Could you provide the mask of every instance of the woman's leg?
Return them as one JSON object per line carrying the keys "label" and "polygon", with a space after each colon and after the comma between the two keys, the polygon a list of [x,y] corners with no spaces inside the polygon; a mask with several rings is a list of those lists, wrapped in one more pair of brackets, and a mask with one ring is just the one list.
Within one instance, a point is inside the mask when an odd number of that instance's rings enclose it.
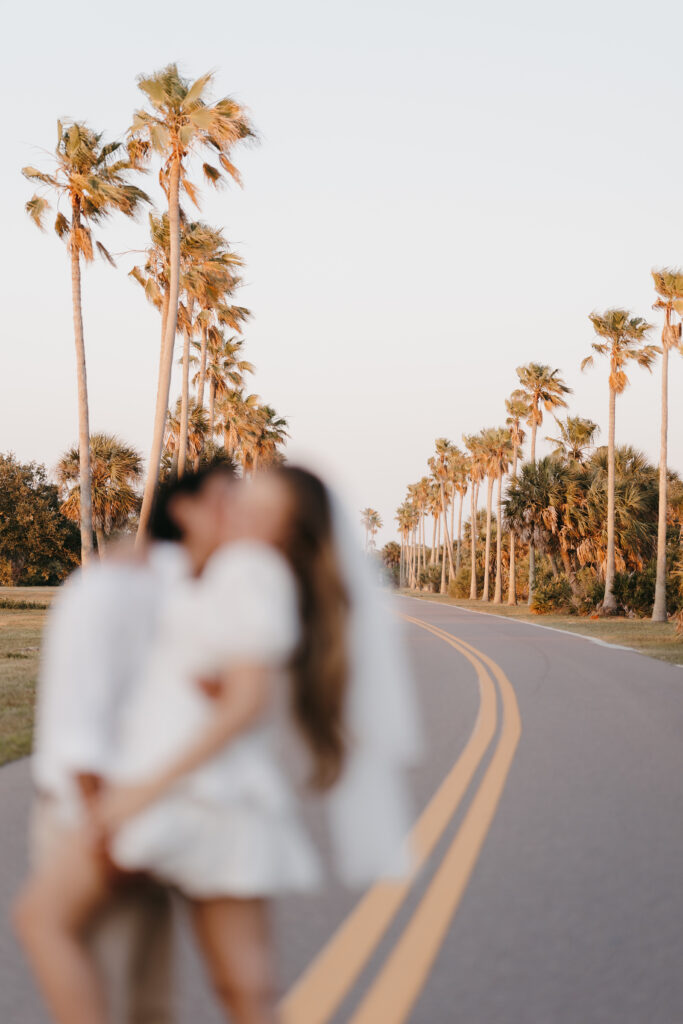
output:
{"label": "woman's leg", "polygon": [[195,930],[217,993],[231,1021],[235,1024],[275,1024],[275,1004],[268,905],[264,899],[223,898],[195,902],[192,907]]}
{"label": "woman's leg", "polygon": [[45,1000],[57,1024],[106,1024],[106,1010],[95,970],[82,939],[82,932],[95,911],[107,897],[109,890],[108,877],[104,862],[95,853],[85,835],[75,833],[60,845],[46,866],[30,877],[15,902],[14,917],[16,931],[29,959]]}

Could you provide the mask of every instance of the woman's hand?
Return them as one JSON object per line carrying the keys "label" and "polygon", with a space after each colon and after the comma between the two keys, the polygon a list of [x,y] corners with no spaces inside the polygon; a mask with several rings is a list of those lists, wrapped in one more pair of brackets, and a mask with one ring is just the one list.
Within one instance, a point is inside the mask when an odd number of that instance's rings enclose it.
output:
{"label": "woman's hand", "polygon": [[129,819],[139,813],[151,803],[157,795],[157,785],[152,783],[143,783],[135,785],[108,787],[94,802],[91,812],[91,824],[95,832],[95,837],[101,841],[110,837]]}

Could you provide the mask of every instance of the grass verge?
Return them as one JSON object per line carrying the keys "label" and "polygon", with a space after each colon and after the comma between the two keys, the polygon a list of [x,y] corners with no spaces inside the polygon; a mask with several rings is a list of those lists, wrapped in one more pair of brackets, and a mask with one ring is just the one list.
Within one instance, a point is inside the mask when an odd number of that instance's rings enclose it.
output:
{"label": "grass verge", "polygon": [[30,752],[32,742],[35,694],[42,630],[47,608],[56,588],[8,588],[0,588],[0,765],[26,755]]}
{"label": "grass verge", "polygon": [[683,666],[683,637],[677,636],[675,623],[654,623],[647,619],[636,619],[617,617],[608,617],[595,620],[583,617],[557,614],[540,615],[530,612],[526,606],[520,605],[514,606],[500,605],[425,593],[417,594],[409,590],[401,590],[403,595],[439,603],[443,603],[479,612],[484,612],[595,638],[610,644],[631,647],[643,654],[674,664]]}

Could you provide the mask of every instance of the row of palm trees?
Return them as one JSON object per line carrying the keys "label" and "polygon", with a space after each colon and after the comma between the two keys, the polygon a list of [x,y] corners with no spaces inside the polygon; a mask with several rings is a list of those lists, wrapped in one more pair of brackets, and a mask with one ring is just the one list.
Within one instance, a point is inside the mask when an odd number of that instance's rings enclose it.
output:
{"label": "row of palm trees", "polygon": [[361,523],[365,532],[365,551],[368,552],[376,547],[375,540],[377,533],[383,526],[383,521],[379,512],[371,507],[367,507],[361,510]]}
{"label": "row of palm trees", "polygon": [[[130,272],[160,314],[160,348],[153,431],[139,521],[139,537],[148,523],[165,447],[178,475],[222,432],[225,448],[249,470],[276,456],[287,434],[285,421],[254,395],[245,395],[244,375],[254,369],[243,357],[240,335],[250,312],[231,300],[240,283],[241,259],[232,251],[221,229],[188,218],[180,202],[183,197],[199,208],[198,187],[190,178],[194,157],[199,157],[204,181],[217,188],[226,177],[240,183],[239,171],[232,161],[234,148],[257,137],[246,109],[229,96],[210,101],[211,72],[189,82],[173,63],[157,72],[137,79],[146,102],[134,115],[125,142],[109,142],[83,122],[58,122],[54,165],[48,173],[28,165],[22,172],[38,188],[25,207],[32,220],[43,230],[51,197],[56,207],[55,232],[66,244],[70,261],[78,392],[78,491],[82,560],[86,564],[93,552],[92,455],[82,305],[82,267],[98,254],[113,265],[115,260],[94,232],[115,212],[132,218],[152,199],[131,179],[157,161],[166,210],[150,214],[150,242],[143,265]],[[176,409],[169,410],[171,378],[178,334],[182,339],[182,387]],[[195,393],[190,395],[190,375],[193,365]]]}
{"label": "row of palm trees", "polygon": [[[508,604],[517,602],[516,547],[523,535],[528,545],[528,602],[533,601],[536,566],[536,531],[524,527],[534,521],[535,508],[529,495],[536,483],[532,472],[525,472],[527,487],[515,488],[528,428],[529,448],[525,466],[536,467],[537,434],[547,412],[555,417],[560,436],[546,438],[554,444],[554,454],[575,465],[584,463],[599,431],[593,421],[575,415],[558,420],[559,411],[566,408],[570,389],[559,370],[538,362],[517,367],[518,384],[506,401],[506,425],[463,436],[464,450],[440,437],[428,462],[430,473],[408,487],[407,494],[396,515],[401,542],[401,582],[415,589],[428,581],[435,583],[439,562],[441,594],[461,570],[463,538],[463,502],[469,491],[470,598],[499,603],[503,600],[503,529],[508,528]],[[592,522],[592,530],[606,530],[606,541],[583,547],[599,553],[598,568],[604,580],[603,612],[616,611],[615,572],[616,402],[629,383],[628,369],[631,364],[651,371],[658,355],[662,355],[660,464],[658,473],[657,552],[656,588],[652,619],[666,621],[667,523],[671,511],[667,496],[671,477],[667,463],[668,403],[668,363],[671,350],[681,351],[681,318],[683,314],[683,272],[663,268],[652,273],[656,296],[654,307],[665,312],[660,347],[648,341],[653,324],[625,309],[615,308],[589,315],[596,336],[591,353],[581,364],[582,371],[593,364],[595,354],[608,359],[608,434],[606,450],[606,480],[601,484],[600,460],[593,460],[596,486],[606,489],[605,519]],[[486,482],[483,586],[480,596],[477,575],[478,511],[480,488]],[[494,489],[496,504],[495,560],[492,554],[492,524]],[[543,512],[546,522],[558,515],[559,509],[550,501]],[[427,560],[426,521],[432,517],[432,541]],[[503,496],[503,480],[509,474],[507,503]],[[622,458],[628,463],[630,448]]]}

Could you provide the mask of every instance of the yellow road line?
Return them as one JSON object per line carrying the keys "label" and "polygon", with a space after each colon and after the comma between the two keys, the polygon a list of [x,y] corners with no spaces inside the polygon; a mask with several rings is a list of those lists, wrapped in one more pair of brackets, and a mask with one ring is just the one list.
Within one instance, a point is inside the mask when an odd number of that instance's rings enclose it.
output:
{"label": "yellow road line", "polygon": [[[401,1024],[406,1021],[427,980],[467,885],[496,812],[521,733],[521,724],[517,702],[512,686],[498,665],[487,656],[477,651],[477,656],[491,668],[499,684],[503,710],[503,723],[499,741],[489,765],[458,832],[413,916],[357,1011],[349,1024]],[[451,642],[450,634],[430,626],[430,631]],[[474,652],[475,648],[461,640],[462,648]]]}
{"label": "yellow road line", "polygon": [[[410,890],[412,879],[377,883],[368,891],[282,1001],[280,1008],[280,1018],[283,1024],[325,1024],[334,1013],[370,958]],[[495,686],[490,674],[478,658],[468,651],[453,637],[446,640],[472,663],[477,673],[480,701],[478,715],[472,732],[463,751],[419,818],[411,833],[410,840],[416,862],[415,872],[424,864],[452,819],[495,734],[497,715]],[[408,620],[431,631],[430,626],[417,619]]]}

